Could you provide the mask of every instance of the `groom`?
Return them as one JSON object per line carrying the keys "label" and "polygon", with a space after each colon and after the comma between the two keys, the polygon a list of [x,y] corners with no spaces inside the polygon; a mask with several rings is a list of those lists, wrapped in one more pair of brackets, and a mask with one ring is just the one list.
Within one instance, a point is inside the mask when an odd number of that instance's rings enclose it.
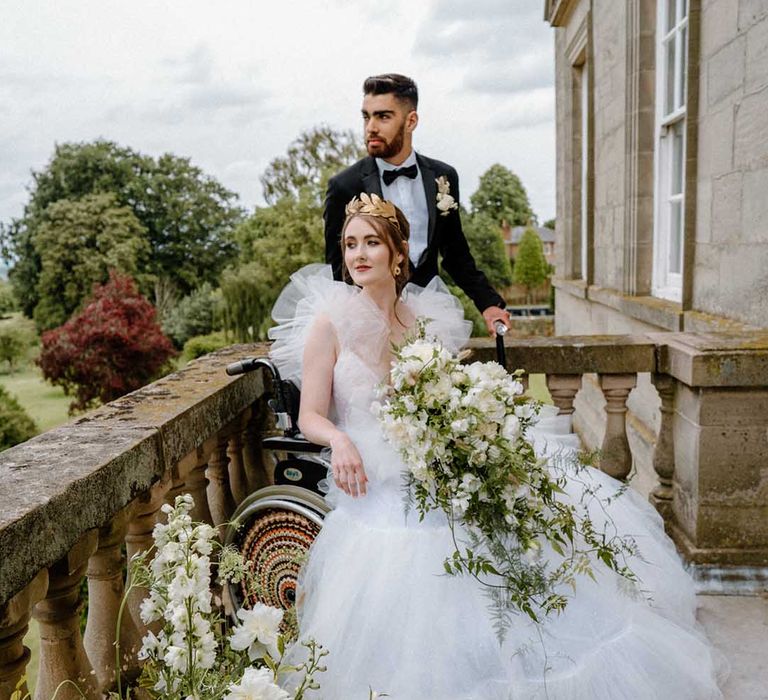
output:
{"label": "groom", "polygon": [[345,207],[352,198],[365,192],[378,194],[398,205],[410,223],[411,282],[423,287],[438,274],[438,252],[442,258],[442,266],[480,310],[491,335],[495,335],[494,324],[499,321],[510,326],[503,298],[491,287],[486,277],[476,266],[463,232],[458,208],[459,194],[458,174],[451,166],[415,153],[412,147],[412,134],[418,123],[417,105],[418,95],[416,84],[410,78],[397,74],[385,74],[367,78],[363,86],[364,96],[362,110],[366,146],[369,156],[329,179],[324,212],[326,262],[332,265],[335,279],[341,279],[342,260],[340,238],[345,216]]}

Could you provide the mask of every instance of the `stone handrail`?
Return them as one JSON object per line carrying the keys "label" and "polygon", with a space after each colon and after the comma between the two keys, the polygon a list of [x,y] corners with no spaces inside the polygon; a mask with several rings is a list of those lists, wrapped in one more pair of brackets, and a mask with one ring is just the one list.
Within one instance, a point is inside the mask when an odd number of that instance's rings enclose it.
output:
{"label": "stone handrail", "polygon": [[[29,656],[22,642],[31,615],[38,621],[41,637],[40,674],[34,698],[47,700],[63,679],[76,680],[87,698],[100,698],[113,685],[116,610],[124,589],[122,543],[130,555],[148,548],[161,505],[185,490],[195,496],[195,518],[221,525],[245,495],[271,480],[269,465],[260,452],[260,435],[271,428],[263,403],[264,387],[260,371],[233,378],[224,373],[225,364],[241,356],[264,354],[266,346],[234,346],[201,359],[143,389],[0,454],[0,700],[8,699],[24,672]],[[660,397],[662,418],[653,465],[658,479],[652,498],[690,562],[747,567],[768,566],[768,475],[764,475],[768,430],[768,335],[655,334],[643,336],[595,336],[513,340],[506,349],[508,367],[525,367],[531,374],[545,374],[553,400],[563,413],[571,413],[584,375],[594,374],[606,401],[600,467],[622,479],[633,463],[626,430],[627,398],[641,374],[649,373]],[[121,633],[126,667],[136,670],[135,652],[144,629],[138,614],[141,592],[130,598]],[[88,622],[83,640],[79,630],[80,582],[87,576],[89,584]],[[472,341],[476,359],[495,359],[495,346],[488,340]],[[80,696],[64,687],[57,697],[64,700]]]}

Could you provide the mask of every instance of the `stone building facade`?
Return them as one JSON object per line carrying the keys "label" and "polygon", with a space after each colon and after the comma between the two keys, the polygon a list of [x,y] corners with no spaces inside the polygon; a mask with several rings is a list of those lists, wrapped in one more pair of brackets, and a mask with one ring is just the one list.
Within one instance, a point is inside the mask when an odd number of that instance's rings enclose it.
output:
{"label": "stone building facade", "polygon": [[[545,0],[545,19],[555,28],[557,135],[556,333],[568,335],[672,331],[731,332],[768,328],[768,0]],[[645,491],[660,418],[660,402],[648,376],[641,377],[629,398],[628,431],[638,473],[636,485]],[[585,381],[577,399],[576,427],[589,444],[600,445],[602,396],[595,382]]]}

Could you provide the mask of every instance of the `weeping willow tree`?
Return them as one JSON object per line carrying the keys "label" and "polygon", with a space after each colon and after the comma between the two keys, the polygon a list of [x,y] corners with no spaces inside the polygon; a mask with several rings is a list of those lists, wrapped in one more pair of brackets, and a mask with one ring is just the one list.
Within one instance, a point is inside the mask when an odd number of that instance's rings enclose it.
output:
{"label": "weeping willow tree", "polygon": [[227,268],[220,279],[224,306],[224,320],[227,331],[239,342],[252,342],[266,339],[267,332],[272,323],[270,312],[281,290],[289,280],[291,274],[305,265],[322,261],[324,257],[324,242],[322,220],[319,212],[308,201],[285,198],[270,207],[258,209],[254,215],[239,227],[236,234],[242,253],[238,265]]}

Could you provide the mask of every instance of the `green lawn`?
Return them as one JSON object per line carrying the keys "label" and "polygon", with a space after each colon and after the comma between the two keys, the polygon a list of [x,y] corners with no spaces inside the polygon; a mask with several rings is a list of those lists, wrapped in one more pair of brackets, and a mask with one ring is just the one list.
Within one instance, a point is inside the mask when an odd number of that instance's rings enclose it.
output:
{"label": "green lawn", "polygon": [[33,365],[28,365],[10,373],[6,370],[0,374],[0,384],[10,393],[14,395],[33,419],[41,433],[68,421],[68,408],[70,401],[59,387],[54,387],[43,380],[39,369]]}

